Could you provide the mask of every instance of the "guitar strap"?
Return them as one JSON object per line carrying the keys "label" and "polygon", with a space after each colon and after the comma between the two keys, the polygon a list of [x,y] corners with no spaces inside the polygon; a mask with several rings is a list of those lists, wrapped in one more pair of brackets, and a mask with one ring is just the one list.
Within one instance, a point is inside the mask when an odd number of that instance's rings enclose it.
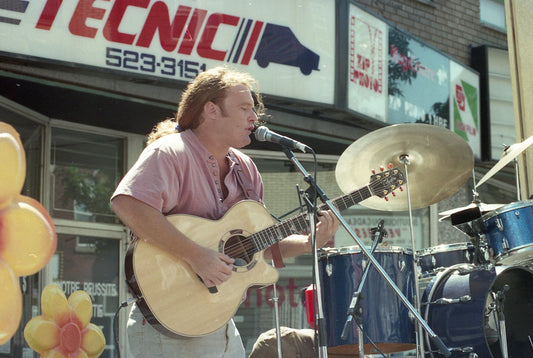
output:
{"label": "guitar strap", "polygon": [[[261,202],[261,199],[255,191],[243,178],[244,175],[240,166],[240,163],[236,157],[230,149],[229,154],[231,158],[235,164],[234,169],[235,176],[237,181],[243,190],[246,198],[252,200],[256,201]],[[279,245],[279,242],[277,242],[271,246],[270,245],[274,267],[279,268],[285,267],[283,262],[281,253]]]}

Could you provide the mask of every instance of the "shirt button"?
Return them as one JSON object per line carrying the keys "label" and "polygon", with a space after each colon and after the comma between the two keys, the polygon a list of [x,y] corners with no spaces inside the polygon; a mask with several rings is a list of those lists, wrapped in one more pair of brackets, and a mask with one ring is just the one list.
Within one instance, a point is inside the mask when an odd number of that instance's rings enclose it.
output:
{"label": "shirt button", "polygon": [[212,167],[215,167],[217,165],[214,163],[212,163]]}

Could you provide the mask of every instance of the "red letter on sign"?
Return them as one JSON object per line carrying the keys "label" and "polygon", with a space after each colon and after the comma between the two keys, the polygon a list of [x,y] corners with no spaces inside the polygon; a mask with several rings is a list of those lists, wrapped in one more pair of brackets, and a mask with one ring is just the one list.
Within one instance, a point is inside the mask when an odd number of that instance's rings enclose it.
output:
{"label": "red letter on sign", "polygon": [[207,12],[207,10],[195,9],[192,16],[182,42],[178,51],[178,53],[189,55],[191,54],[199,32],[201,28],[202,24]]}
{"label": "red letter on sign", "polygon": [[155,3],[151,9],[141,33],[137,41],[136,46],[149,47],[156,31],[159,30],[159,36],[161,45],[164,50],[172,53],[176,48],[186,23],[188,17],[192,9],[191,7],[180,5],[175,16],[174,21],[170,25],[168,9],[165,3],[160,1]]}
{"label": "red letter on sign", "polygon": [[200,56],[205,58],[223,61],[227,52],[228,51],[221,51],[212,49],[212,43],[214,39],[220,24],[226,24],[234,26],[238,25],[239,17],[217,13],[210,15],[200,41],[197,48],[197,51]]}
{"label": "red letter on sign", "polygon": [[50,29],[56,17],[60,7],[62,3],[62,0],[47,0],[40,17],[37,23],[36,28],[46,30]]}
{"label": "red letter on sign", "polygon": [[135,35],[123,33],[119,32],[118,29],[128,6],[134,6],[142,8],[147,8],[149,4],[149,0],[116,0],[104,27],[103,33],[105,38],[110,41],[120,43],[128,44],[132,44],[134,40]]}
{"label": "red letter on sign", "polygon": [[85,37],[94,38],[98,29],[86,26],[86,22],[87,18],[91,18],[100,20],[104,17],[105,11],[104,9],[96,8],[92,6],[95,0],[79,0],[78,4],[76,8],[69,24],[69,29],[72,34],[81,36]]}

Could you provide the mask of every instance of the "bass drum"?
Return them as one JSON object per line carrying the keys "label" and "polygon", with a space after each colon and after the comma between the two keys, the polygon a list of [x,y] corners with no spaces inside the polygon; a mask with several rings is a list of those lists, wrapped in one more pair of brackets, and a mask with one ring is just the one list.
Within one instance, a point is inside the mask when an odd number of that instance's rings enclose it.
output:
{"label": "bass drum", "polygon": [[[499,266],[478,266],[470,264],[460,264],[451,267],[437,275],[426,289],[422,298],[421,311],[423,317],[434,332],[450,350],[453,358],[463,357],[496,358],[502,357],[498,326],[498,314],[495,308],[500,307],[496,298],[498,294],[504,292],[503,309],[507,339],[508,357],[533,357],[533,349],[530,340],[533,335],[533,271],[525,267],[515,266],[511,267]],[[425,357],[437,358],[443,357],[426,332],[425,337]]]}
{"label": "bass drum", "polygon": [[[359,247],[347,247],[338,249],[326,249],[324,254],[319,258],[319,271],[323,293],[322,297],[327,336],[328,356],[333,357],[353,356],[358,354],[358,328],[353,320],[345,341],[341,337],[348,311],[353,295],[357,290],[365,268],[371,263]],[[362,319],[363,330],[365,334],[364,347],[365,354],[375,354],[376,351],[368,339],[369,337],[383,353],[400,352],[414,349],[416,345],[414,324],[409,317],[409,310],[373,265],[369,269],[367,277],[362,290],[359,303],[363,310]],[[412,302],[415,290],[415,280],[412,251],[401,247],[378,247],[373,255],[403,294]]]}

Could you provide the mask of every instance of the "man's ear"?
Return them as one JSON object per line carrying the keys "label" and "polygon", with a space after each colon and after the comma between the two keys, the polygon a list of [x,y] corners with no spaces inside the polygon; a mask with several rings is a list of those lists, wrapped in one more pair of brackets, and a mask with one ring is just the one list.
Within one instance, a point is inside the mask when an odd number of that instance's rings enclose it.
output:
{"label": "man's ear", "polygon": [[208,118],[212,117],[216,117],[220,108],[214,102],[210,101],[209,101],[204,104],[204,106],[203,111],[205,116]]}

